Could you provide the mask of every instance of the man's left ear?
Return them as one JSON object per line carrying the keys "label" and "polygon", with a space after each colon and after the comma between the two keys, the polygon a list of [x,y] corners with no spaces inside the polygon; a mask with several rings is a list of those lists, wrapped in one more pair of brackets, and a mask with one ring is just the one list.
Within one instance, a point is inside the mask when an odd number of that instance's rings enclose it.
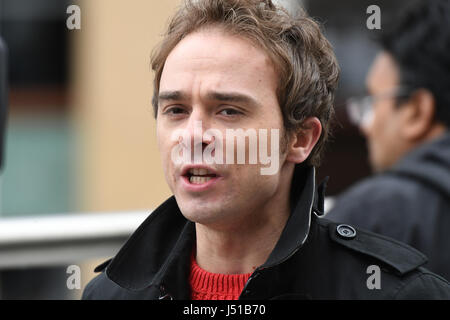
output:
{"label": "man's left ear", "polygon": [[432,93],[426,89],[417,89],[412,95],[408,102],[408,106],[405,106],[404,111],[404,125],[402,126],[403,136],[412,141],[421,139],[428,134],[434,122],[435,110],[435,100]]}
{"label": "man's left ear", "polygon": [[302,126],[303,128],[291,134],[289,141],[286,160],[295,163],[301,163],[305,161],[308,157],[321,136],[322,128],[321,123],[317,117],[310,117],[304,121]]}

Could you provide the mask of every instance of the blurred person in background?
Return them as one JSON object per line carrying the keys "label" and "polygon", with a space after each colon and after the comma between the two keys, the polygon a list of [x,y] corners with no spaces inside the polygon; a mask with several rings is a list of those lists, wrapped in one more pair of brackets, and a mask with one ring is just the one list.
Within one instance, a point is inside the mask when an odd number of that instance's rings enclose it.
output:
{"label": "blurred person in background", "polygon": [[382,31],[380,42],[382,49],[374,61],[367,76],[366,86],[370,96],[349,100],[349,115],[359,126],[367,140],[370,162],[376,174],[356,184],[338,197],[332,210],[328,213],[327,218],[347,223],[403,241],[425,253],[430,258],[426,267],[450,280],[450,239],[448,232],[450,225],[450,135],[448,129],[450,125],[450,1],[446,0],[420,1],[410,8],[393,24]]}
{"label": "blurred person in background", "polygon": [[[153,56],[152,65],[155,75],[153,104],[157,123],[157,138],[166,179],[174,195],[158,207],[130,238],[114,258],[97,267],[99,274],[84,289],[83,299],[191,299],[195,300],[240,299],[426,299],[450,298],[448,282],[421,267],[424,257],[417,250],[393,240],[322,219],[323,205],[323,189],[316,190],[315,170],[320,152],[328,133],[339,69],[331,46],[321,32],[318,24],[301,11],[295,18],[268,0],[201,0],[186,2],[173,17],[161,45]],[[219,150],[215,140],[195,132],[196,121],[201,121],[206,127],[222,132],[230,128],[274,128],[282,131],[280,152],[271,150],[272,155],[280,159],[279,170],[271,175],[261,175],[259,164],[192,164],[192,136],[195,148]],[[173,133],[181,129],[189,131],[189,139],[182,139],[190,159],[175,163],[171,156],[178,141],[173,139]],[[373,290],[367,284],[367,267],[379,265],[380,288]]]}

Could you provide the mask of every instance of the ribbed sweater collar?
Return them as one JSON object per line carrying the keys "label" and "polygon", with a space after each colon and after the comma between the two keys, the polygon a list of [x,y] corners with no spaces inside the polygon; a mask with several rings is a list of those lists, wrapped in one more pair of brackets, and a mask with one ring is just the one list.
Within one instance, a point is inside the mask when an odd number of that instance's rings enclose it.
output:
{"label": "ribbed sweater collar", "polygon": [[189,280],[191,287],[191,298],[194,300],[237,300],[239,297],[245,285],[251,274],[252,273],[244,274],[223,274],[211,273],[201,268],[197,263],[193,255],[191,257],[191,268]]}

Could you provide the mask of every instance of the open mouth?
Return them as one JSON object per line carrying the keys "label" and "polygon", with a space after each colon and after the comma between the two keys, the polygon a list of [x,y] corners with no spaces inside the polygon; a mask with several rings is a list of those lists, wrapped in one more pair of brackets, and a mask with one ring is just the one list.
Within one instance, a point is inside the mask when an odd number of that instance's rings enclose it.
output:
{"label": "open mouth", "polygon": [[209,170],[205,168],[190,168],[183,176],[187,178],[188,182],[191,184],[200,185],[206,183],[212,179],[219,177],[216,174]]}

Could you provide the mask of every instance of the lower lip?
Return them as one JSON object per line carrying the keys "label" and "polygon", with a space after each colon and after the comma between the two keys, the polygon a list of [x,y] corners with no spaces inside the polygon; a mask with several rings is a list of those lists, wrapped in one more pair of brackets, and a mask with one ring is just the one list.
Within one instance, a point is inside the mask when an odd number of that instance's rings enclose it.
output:
{"label": "lower lip", "polygon": [[183,187],[188,191],[193,192],[200,192],[205,191],[212,188],[214,185],[222,179],[222,177],[218,176],[212,178],[206,182],[201,184],[196,184],[190,183],[189,179],[190,178],[186,176],[182,176],[182,179],[181,179]]}

